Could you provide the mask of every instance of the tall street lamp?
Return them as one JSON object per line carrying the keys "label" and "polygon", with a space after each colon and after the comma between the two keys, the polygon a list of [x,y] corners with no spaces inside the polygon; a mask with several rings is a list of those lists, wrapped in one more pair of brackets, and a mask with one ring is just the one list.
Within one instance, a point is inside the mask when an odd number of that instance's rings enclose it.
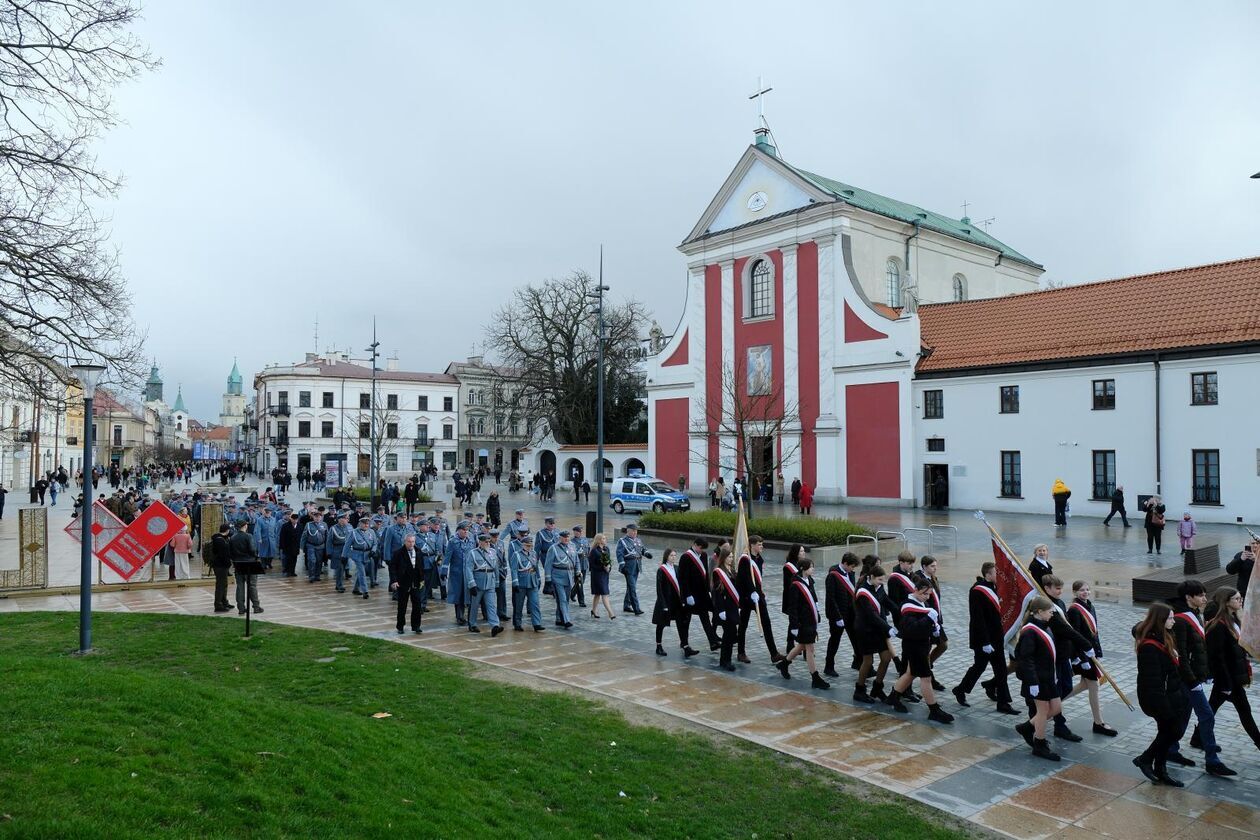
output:
{"label": "tall street lamp", "polygon": [[611,288],[603,284],[603,250],[600,246],[599,280],[593,294],[588,295],[597,301],[598,332],[597,393],[597,457],[596,472],[597,486],[596,533],[603,533],[605,463],[604,462],[604,362],[606,340],[604,318],[604,293]]}
{"label": "tall street lamp", "polygon": [[376,337],[375,317],[373,323],[373,341],[366,350],[371,354],[372,372],[370,404],[370,428],[369,433],[370,459],[369,472],[370,476],[369,505],[373,515],[376,510],[377,467],[376,409],[377,394],[376,379],[379,342]]}
{"label": "tall street lamp", "polygon": [[93,406],[95,389],[106,366],[94,364],[77,364],[71,366],[83,391],[84,409],[84,423],[82,471],[86,484],[81,511],[80,639],[79,654],[85,654],[91,650],[91,579],[93,494],[92,489],[93,452],[92,445],[94,423]]}

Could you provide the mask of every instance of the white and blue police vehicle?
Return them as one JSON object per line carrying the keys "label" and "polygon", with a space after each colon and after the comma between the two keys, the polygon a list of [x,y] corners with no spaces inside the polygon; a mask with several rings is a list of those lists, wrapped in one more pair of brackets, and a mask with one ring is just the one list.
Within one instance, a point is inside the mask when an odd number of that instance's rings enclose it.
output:
{"label": "white and blue police vehicle", "polygon": [[690,502],[688,496],[665,482],[651,476],[638,474],[633,474],[613,479],[611,491],[611,508],[619,514],[628,511],[652,511],[656,512],[685,511],[690,509]]}

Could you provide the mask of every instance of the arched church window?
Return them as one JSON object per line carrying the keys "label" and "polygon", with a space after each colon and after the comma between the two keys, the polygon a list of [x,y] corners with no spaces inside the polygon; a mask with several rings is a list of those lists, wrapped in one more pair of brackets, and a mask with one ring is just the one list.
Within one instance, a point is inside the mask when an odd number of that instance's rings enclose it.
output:
{"label": "arched church window", "polygon": [[901,280],[898,262],[894,259],[889,259],[886,264],[886,292],[887,304],[892,307],[900,307],[902,303]]}
{"label": "arched church window", "polygon": [[773,316],[774,307],[774,288],[772,267],[769,261],[764,259],[758,259],[753,265],[751,273],[751,300],[749,317],[755,318]]}
{"label": "arched church window", "polygon": [[958,302],[967,300],[967,291],[966,278],[961,274],[955,274],[953,277],[953,301]]}

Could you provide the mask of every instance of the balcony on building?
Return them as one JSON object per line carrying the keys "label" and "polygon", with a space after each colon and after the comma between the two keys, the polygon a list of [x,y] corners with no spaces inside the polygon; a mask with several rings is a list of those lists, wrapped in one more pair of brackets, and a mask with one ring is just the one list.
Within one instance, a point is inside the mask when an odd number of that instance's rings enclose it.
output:
{"label": "balcony on building", "polygon": [[414,447],[418,449],[427,448],[431,446],[431,439],[427,437],[415,437],[413,440]]}
{"label": "balcony on building", "polygon": [[268,438],[269,445],[273,446],[287,446],[289,442],[289,438],[288,435],[275,435]]}
{"label": "balcony on building", "polygon": [[267,409],[268,416],[277,417],[281,416],[286,417],[290,416],[290,406],[286,403],[282,403],[277,405],[268,406]]}

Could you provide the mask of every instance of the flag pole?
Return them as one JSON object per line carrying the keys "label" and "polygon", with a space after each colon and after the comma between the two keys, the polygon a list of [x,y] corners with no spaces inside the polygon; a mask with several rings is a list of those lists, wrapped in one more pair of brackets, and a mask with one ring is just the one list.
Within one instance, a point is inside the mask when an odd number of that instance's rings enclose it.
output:
{"label": "flag pole", "polygon": [[[735,553],[737,565],[740,558],[745,554],[750,555],[750,563],[757,562],[751,558],[742,494],[738,504],[738,515],[735,533],[732,538],[732,548]],[[757,623],[758,632],[762,632],[762,625],[760,619],[760,604],[754,604],[752,613]]]}
{"label": "flag pole", "polygon": [[[1007,555],[1020,571],[1024,573],[1034,584],[1042,595],[1046,595],[1042,582],[1033,578],[1015,553],[991,524],[983,517],[982,512],[978,512],[977,516],[987,527],[993,539],[1000,543]],[[1088,658],[1095,671],[1105,683],[1110,684],[1121,701],[1132,712],[1135,708],[1124,692],[1094,657]]]}

